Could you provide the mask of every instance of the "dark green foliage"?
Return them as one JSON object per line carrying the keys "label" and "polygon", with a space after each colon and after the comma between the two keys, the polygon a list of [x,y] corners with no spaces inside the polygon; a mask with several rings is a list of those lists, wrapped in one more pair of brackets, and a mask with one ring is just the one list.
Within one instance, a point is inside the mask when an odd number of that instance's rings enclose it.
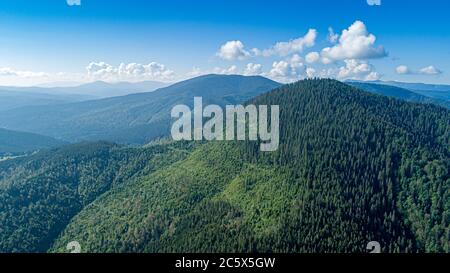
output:
{"label": "dark green foliage", "polygon": [[7,155],[11,155],[22,154],[27,152],[31,152],[42,149],[57,147],[65,144],[65,142],[57,140],[53,138],[35,134],[29,133],[12,131],[0,128],[0,157]]}
{"label": "dark green foliage", "polygon": [[141,176],[186,157],[188,152],[192,147],[183,143],[178,143],[154,146],[143,149],[122,148],[116,145],[103,142],[97,143],[83,143],[67,146],[54,150],[41,152],[31,156],[0,162],[0,252],[45,252],[53,242],[56,237],[65,227],[73,216],[99,196],[112,188],[118,187],[127,181],[132,181],[134,177]]}
{"label": "dark green foliage", "polygon": [[83,209],[70,223],[57,240],[51,251],[65,251],[66,244],[73,240],[79,241],[85,252],[364,252],[368,241],[380,241],[383,252],[450,252],[449,240],[450,232],[450,110],[426,104],[413,104],[364,92],[339,82],[330,80],[307,80],[295,84],[287,85],[252,100],[255,104],[280,105],[280,147],[276,152],[262,153],[257,142],[222,142],[208,143],[197,149],[186,159],[111,190]]}

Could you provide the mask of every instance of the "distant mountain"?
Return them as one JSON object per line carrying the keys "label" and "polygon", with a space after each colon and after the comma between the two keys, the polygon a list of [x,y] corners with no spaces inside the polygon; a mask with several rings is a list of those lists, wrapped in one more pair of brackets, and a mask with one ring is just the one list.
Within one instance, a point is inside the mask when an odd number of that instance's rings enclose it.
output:
{"label": "distant mountain", "polygon": [[386,84],[376,83],[358,82],[350,81],[352,82],[347,82],[348,84],[369,92],[390,97],[396,98],[407,101],[411,102],[426,103],[430,103],[445,107],[450,108],[450,101],[429,97],[422,95],[415,91],[414,92],[407,89],[389,85]]}
{"label": "distant mountain", "polygon": [[9,154],[17,154],[34,151],[42,149],[51,148],[59,146],[67,143],[57,140],[53,138],[35,134],[22,132],[12,131],[0,128],[0,157]]}
{"label": "distant mountain", "polygon": [[134,83],[128,82],[109,83],[101,81],[98,81],[74,87],[56,88],[50,88],[57,92],[71,93],[76,94],[80,94],[93,96],[99,98],[105,98],[118,96],[122,96],[130,94],[147,92],[151,92],[155,90],[170,85],[165,83],[152,81],[147,81]]}
{"label": "distant mountain", "polygon": [[51,94],[40,92],[36,92],[31,89],[27,92],[14,90],[14,91],[0,87],[0,112],[17,108],[25,107],[30,106],[40,106],[61,104],[82,101],[95,98],[93,97],[84,95],[62,94]]}
{"label": "distant mountain", "polygon": [[388,85],[402,88],[407,89],[416,93],[429,97],[443,100],[450,101],[450,85],[429,84],[419,83],[408,83],[392,81],[373,81],[369,83]]}
{"label": "distant mountain", "polygon": [[25,93],[38,94],[63,95],[72,95],[83,96],[91,99],[98,98],[105,98],[109,97],[122,96],[135,93],[150,92],[169,85],[165,83],[152,81],[137,82],[135,83],[127,82],[109,83],[101,81],[97,81],[76,86],[60,87],[0,87],[0,90],[6,90]]}
{"label": "distant mountain", "polygon": [[170,112],[173,106],[179,104],[193,105],[194,96],[202,96],[205,104],[217,104],[221,105],[241,103],[255,96],[271,90],[281,85],[264,77],[253,77],[221,75],[206,75],[177,83],[168,87],[159,89],[150,93],[144,93],[76,103],[41,107],[41,106],[26,107],[0,113],[0,126],[5,128],[42,134],[71,141],[90,140],[106,140],[124,143],[132,143],[141,144],[158,137],[168,135],[171,121]]}

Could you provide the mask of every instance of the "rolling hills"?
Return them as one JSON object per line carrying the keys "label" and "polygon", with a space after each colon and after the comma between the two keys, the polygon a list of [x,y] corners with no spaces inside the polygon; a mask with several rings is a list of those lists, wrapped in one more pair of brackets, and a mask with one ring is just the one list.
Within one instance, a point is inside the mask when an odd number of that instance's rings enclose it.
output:
{"label": "rolling hills", "polygon": [[280,84],[262,77],[229,76],[221,75],[206,75],[178,83],[168,87],[149,93],[143,93],[97,100],[50,106],[39,106],[25,107],[0,113],[0,126],[9,129],[30,132],[50,136],[72,142],[88,140],[104,140],[132,144],[142,144],[161,136],[167,135],[169,131],[171,108],[175,105],[180,104],[193,105],[193,96],[202,96],[204,103],[212,103],[221,105],[241,103],[255,96],[279,86]]}

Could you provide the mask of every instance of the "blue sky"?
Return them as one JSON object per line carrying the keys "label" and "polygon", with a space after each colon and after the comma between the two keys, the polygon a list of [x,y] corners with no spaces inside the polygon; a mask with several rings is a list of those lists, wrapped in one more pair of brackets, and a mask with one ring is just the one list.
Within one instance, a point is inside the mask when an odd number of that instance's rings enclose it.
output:
{"label": "blue sky", "polygon": [[[371,80],[377,79],[450,84],[450,19],[448,15],[450,5],[447,0],[436,1],[368,0],[377,3],[370,6],[366,0],[270,1],[200,1],[82,0],[69,5],[66,0],[1,0],[0,5],[0,85],[31,85],[49,82],[85,82],[94,80],[123,81],[157,80],[171,82],[206,73],[222,73],[266,76],[281,81],[288,82],[311,76]],[[337,36],[330,40],[330,27]]]}

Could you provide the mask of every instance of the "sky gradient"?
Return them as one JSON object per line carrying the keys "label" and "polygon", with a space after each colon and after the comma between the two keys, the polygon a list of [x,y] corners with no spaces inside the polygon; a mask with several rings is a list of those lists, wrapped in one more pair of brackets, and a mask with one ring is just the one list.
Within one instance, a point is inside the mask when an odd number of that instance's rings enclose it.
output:
{"label": "sky gradient", "polygon": [[170,82],[208,73],[260,75],[284,82],[294,81],[307,77],[330,77],[339,79],[386,80],[450,84],[450,34],[449,1],[435,1],[369,0],[365,0],[273,1],[206,1],[76,0],[1,0],[0,5],[0,85],[34,85],[46,83],[78,83],[96,80],[117,81],[133,81],[152,80]]}

